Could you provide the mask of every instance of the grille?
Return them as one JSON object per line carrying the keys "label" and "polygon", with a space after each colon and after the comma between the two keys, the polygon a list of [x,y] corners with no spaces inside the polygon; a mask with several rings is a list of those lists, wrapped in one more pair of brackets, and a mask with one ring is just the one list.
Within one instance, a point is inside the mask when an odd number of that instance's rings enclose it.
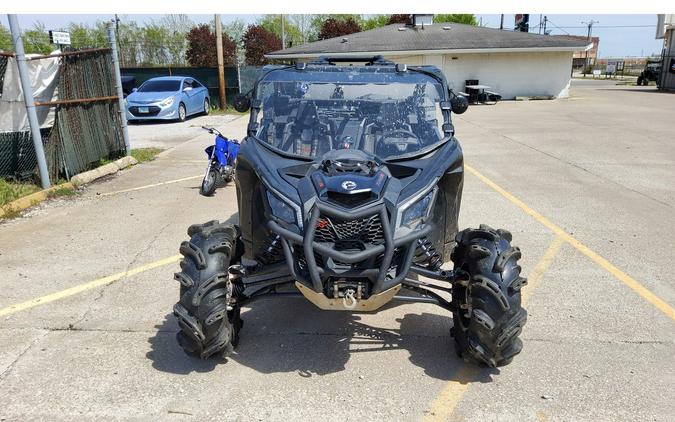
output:
{"label": "grille", "polygon": [[374,199],[371,192],[365,192],[353,194],[347,194],[336,192],[328,192],[327,195],[328,199],[336,203],[344,206],[350,208],[362,205]]}
{"label": "grille", "polygon": [[[384,238],[382,226],[379,215],[372,216],[360,219],[341,221],[327,217],[322,215],[317,222],[316,229],[314,236],[314,241],[318,242],[342,244],[352,244],[360,242],[364,244],[384,244]],[[344,249],[352,249],[352,247],[348,247]]]}
{"label": "grille", "polygon": [[137,106],[130,106],[129,109],[130,113],[135,116],[139,117],[148,116],[155,116],[160,113],[160,108],[157,106],[149,106],[148,109],[148,113],[140,113],[139,111],[139,107]]}

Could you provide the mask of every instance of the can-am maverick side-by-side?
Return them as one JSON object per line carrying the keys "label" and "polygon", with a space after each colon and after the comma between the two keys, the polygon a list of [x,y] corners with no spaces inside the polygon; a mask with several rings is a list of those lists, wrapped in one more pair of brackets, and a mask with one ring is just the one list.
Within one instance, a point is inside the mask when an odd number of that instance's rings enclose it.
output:
{"label": "can-am maverick side-by-side", "polygon": [[[511,245],[511,233],[486,226],[458,231],[458,218],[463,182],[463,156],[451,122],[451,112],[465,112],[467,99],[453,94],[440,70],[432,66],[408,67],[378,58],[352,58],[326,59],[289,66],[266,66],[250,97],[237,99],[237,109],[251,109],[246,139],[242,140],[236,163],[236,186],[239,214],[239,226],[213,221],[188,228],[189,241],[181,243],[181,271],[174,276],[180,283],[180,299],[173,309],[181,329],[176,337],[186,352],[203,358],[233,351],[242,325],[240,308],[261,296],[300,294],[322,310],[374,311],[391,301],[435,303],[453,313],[453,334],[458,354],[466,360],[493,366],[508,364],[522,349],[520,335],[527,313],[521,306],[521,288],[527,283],[517,262],[522,253]],[[442,268],[443,263],[453,261],[454,269]],[[417,275],[436,281],[423,282]]]}

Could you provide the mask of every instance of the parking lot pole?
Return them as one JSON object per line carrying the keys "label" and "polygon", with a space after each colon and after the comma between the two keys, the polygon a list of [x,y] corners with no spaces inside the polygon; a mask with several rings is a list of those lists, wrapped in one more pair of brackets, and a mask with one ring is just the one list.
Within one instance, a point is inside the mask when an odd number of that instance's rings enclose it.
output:
{"label": "parking lot pole", "polygon": [[21,31],[18,22],[17,15],[11,14],[7,14],[16,57],[18,71],[31,133],[34,145],[42,188],[46,189],[51,186],[46,159],[41,136],[39,123],[37,117],[29,71],[27,66]]}
{"label": "parking lot pole", "polygon": [[123,90],[122,86],[118,55],[117,46],[117,42],[115,34],[115,29],[112,22],[107,22],[108,39],[112,53],[112,57],[116,87],[119,105],[119,116],[122,128],[124,142],[127,156],[131,152],[126,115],[126,108],[124,102]]}

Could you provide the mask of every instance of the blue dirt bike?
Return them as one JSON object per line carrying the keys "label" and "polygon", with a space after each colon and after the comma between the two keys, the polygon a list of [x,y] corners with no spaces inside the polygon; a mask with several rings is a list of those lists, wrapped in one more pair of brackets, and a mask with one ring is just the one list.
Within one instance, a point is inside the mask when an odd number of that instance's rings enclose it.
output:
{"label": "blue dirt bike", "polygon": [[205,150],[209,158],[209,162],[200,190],[200,194],[207,196],[211,196],[217,187],[231,181],[234,177],[234,165],[239,148],[239,142],[233,139],[231,140],[227,138],[214,128],[202,126],[202,128],[212,134],[216,134],[215,145],[208,146]]}

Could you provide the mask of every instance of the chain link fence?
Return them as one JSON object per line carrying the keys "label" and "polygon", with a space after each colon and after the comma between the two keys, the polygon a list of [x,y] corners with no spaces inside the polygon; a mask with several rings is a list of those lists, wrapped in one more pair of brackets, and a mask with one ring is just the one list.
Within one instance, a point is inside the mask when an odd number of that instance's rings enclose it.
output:
{"label": "chain link fence", "polygon": [[[19,180],[23,181],[33,179],[38,180],[36,171],[37,165],[37,161],[31,131],[22,131],[20,132],[0,132],[0,177],[8,179]],[[43,144],[47,143],[51,132],[51,128],[44,128],[40,130],[43,140]]]}
{"label": "chain link fence", "polygon": [[125,149],[114,80],[112,57],[108,50],[89,54],[64,57],[60,70],[58,90],[60,100],[89,100],[91,101],[61,104],[57,106],[55,123],[46,150],[49,165],[50,177],[54,178],[61,174],[68,178],[97,164],[104,157],[115,158],[125,154]]}
{"label": "chain link fence", "polygon": [[5,56],[0,56],[0,97],[2,96],[2,92],[4,84],[4,79],[5,73],[9,59],[9,57]]}
{"label": "chain link fence", "polygon": [[[56,107],[54,126],[41,130],[50,179],[57,180],[62,177],[68,179],[75,174],[97,166],[102,158],[118,158],[126,153],[120,118],[111,52],[107,49],[92,50],[71,53],[61,56],[57,91],[59,100],[41,104],[37,103],[37,107]],[[37,160],[30,131],[18,131],[16,132],[0,132],[0,177],[16,180],[38,180]],[[0,82],[3,79],[7,65],[7,58],[0,57]]]}
{"label": "chain link fence", "polygon": [[250,66],[244,65],[239,67],[239,92],[243,93],[247,93],[248,91],[252,90],[257,79],[261,76],[262,72],[262,67],[258,66]]}

